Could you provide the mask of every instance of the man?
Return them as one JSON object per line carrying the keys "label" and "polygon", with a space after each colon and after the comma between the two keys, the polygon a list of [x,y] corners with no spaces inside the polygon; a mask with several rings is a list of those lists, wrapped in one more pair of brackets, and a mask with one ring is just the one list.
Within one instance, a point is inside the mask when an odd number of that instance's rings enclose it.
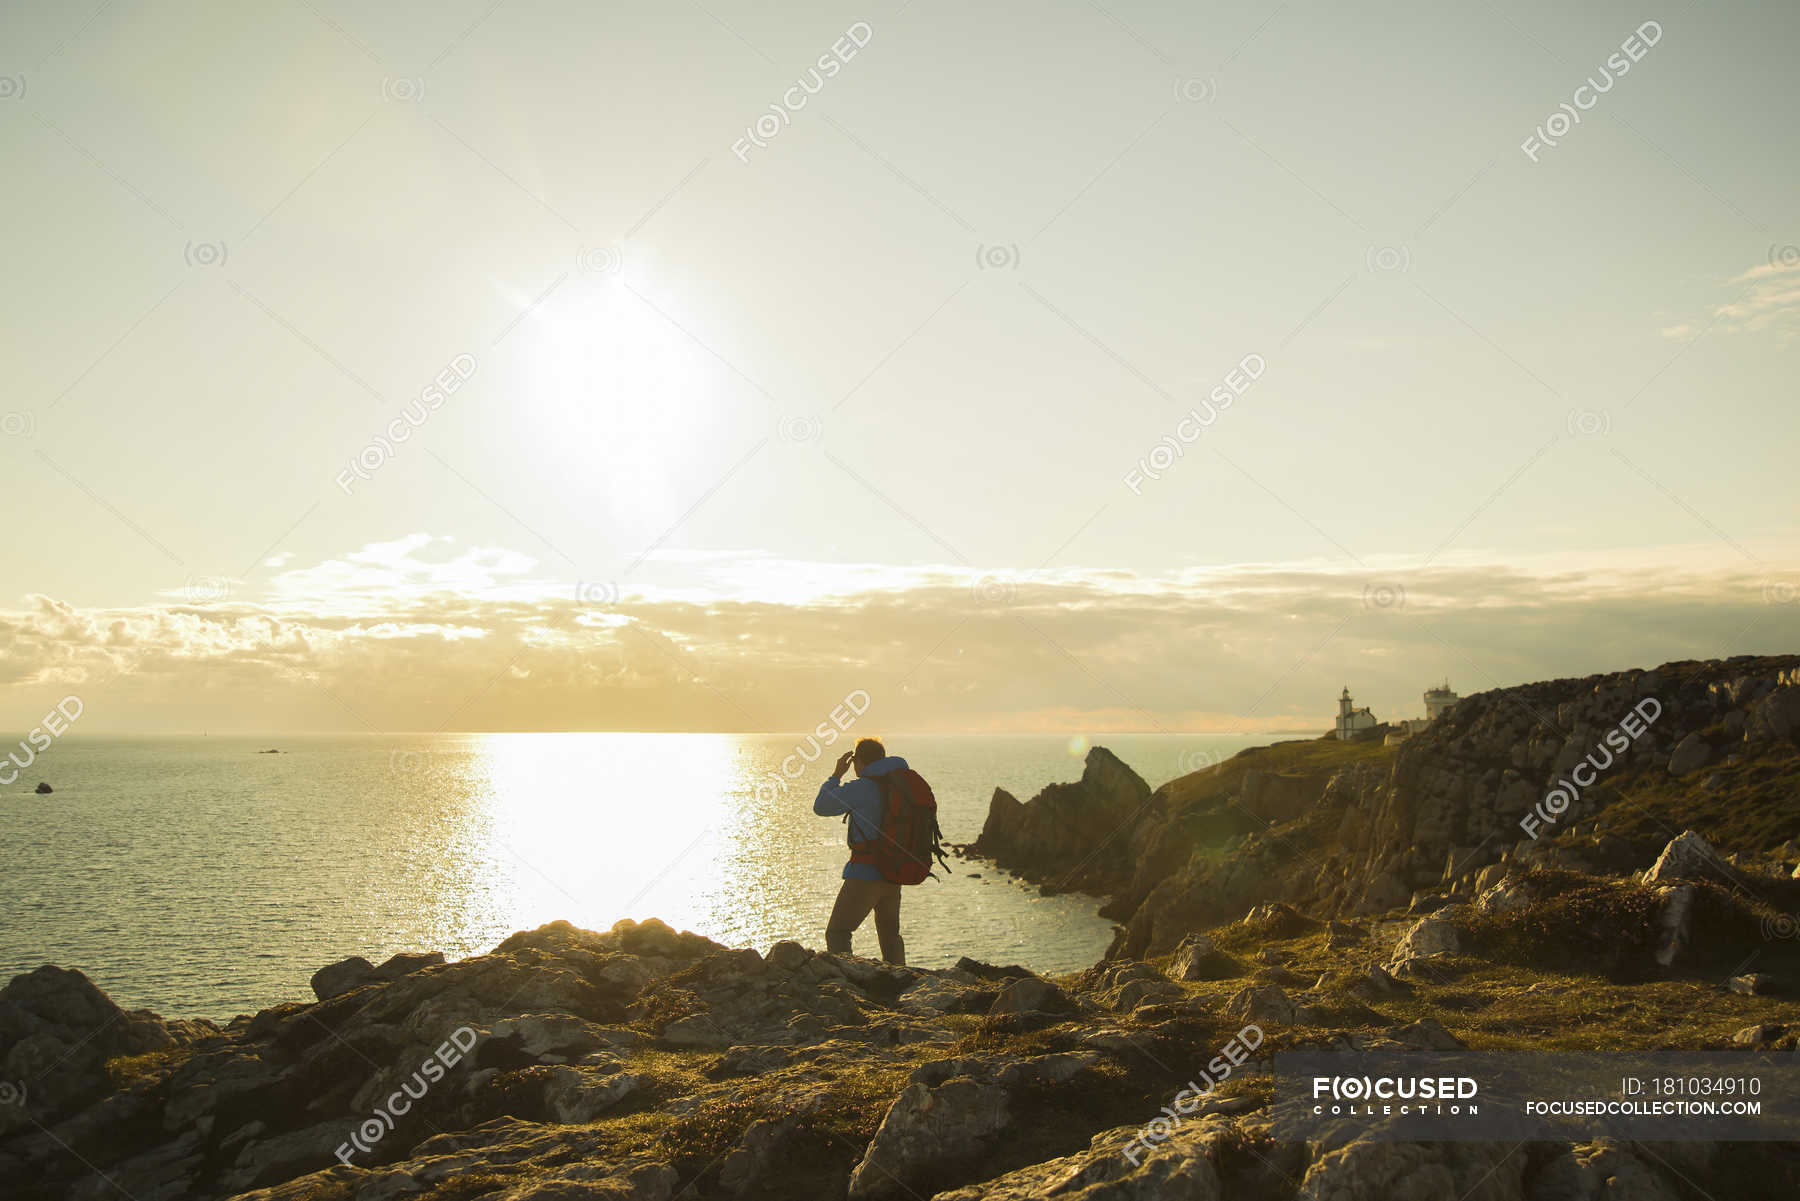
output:
{"label": "man", "polygon": [[[862,862],[854,852],[843,870],[841,889],[827,924],[826,945],[830,952],[850,955],[854,932],[873,910],[882,959],[891,964],[905,964],[904,943],[900,931],[901,884],[885,880],[872,862]],[[838,759],[831,777],[823,783],[813,806],[819,816],[849,815],[850,840],[853,844],[872,841],[882,836],[883,797],[878,777],[907,768],[905,759],[888,755],[879,740],[864,738]],[[857,777],[847,784],[840,781],[850,764],[854,763]]]}

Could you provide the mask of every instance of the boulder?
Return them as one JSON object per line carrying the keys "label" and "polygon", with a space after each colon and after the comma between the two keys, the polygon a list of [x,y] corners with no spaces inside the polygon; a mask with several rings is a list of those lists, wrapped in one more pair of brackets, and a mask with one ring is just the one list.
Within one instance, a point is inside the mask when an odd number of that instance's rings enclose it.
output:
{"label": "boulder", "polygon": [[782,1160],[798,1129],[799,1119],[792,1117],[759,1119],[751,1124],[720,1164],[719,1183],[726,1192],[736,1195],[755,1189]]}
{"label": "boulder", "polygon": [[987,1012],[997,993],[970,986],[949,976],[926,975],[901,993],[894,1005],[903,1012],[920,1016],[933,1016],[954,1013]]}
{"label": "boulder", "polygon": [[[918,1198],[926,1184],[952,1170],[974,1170],[987,1161],[1001,1140],[1018,1132],[1018,1122],[1031,1117],[1030,1107],[1041,1103],[1043,1088],[1067,1083],[1102,1060],[1100,1054],[1065,1052],[1019,1059],[957,1058],[928,1062],[915,1069],[908,1084],[892,1104],[848,1182],[850,1199]],[[1030,1097],[1029,1107],[1015,1099],[1022,1093]]]}
{"label": "boulder", "polygon": [[1322,923],[1284,902],[1269,902],[1252,907],[1240,921],[1243,926],[1257,930],[1266,937],[1277,939],[1295,937],[1318,929]]}
{"label": "boulder", "polygon": [[1170,975],[1173,979],[1187,981],[1198,981],[1222,978],[1216,974],[1222,956],[1211,939],[1206,934],[1189,934],[1177,947],[1170,964]]}
{"label": "boulder", "polygon": [[324,1001],[372,983],[395,980],[425,968],[445,964],[445,956],[440,952],[424,953],[396,953],[377,967],[361,956],[353,956],[319,969],[311,979],[311,987],[319,1000]]}
{"label": "boulder", "polygon": [[376,978],[384,981],[394,980],[429,967],[441,965],[447,962],[442,952],[412,953],[401,952],[392,956],[375,969]]}
{"label": "boulder", "polygon": [[781,940],[772,946],[766,958],[768,963],[783,970],[794,971],[803,967],[813,956],[813,952],[799,943],[791,940]]}
{"label": "boulder", "polygon": [[54,791],[51,785],[46,782],[40,781],[36,786],[34,790],[35,794],[40,795],[46,795],[50,794]]}
{"label": "boulder", "polygon": [[1269,1022],[1280,1025],[1294,1025],[1301,1017],[1300,1007],[1293,1002],[1278,984],[1249,985],[1229,998],[1223,1012],[1228,1018],[1258,1022]]}
{"label": "boulder", "polygon": [[1667,768],[1669,774],[1679,776],[1688,774],[1706,766],[1712,759],[1712,749],[1697,730],[1689,733],[1679,742],[1671,753]]}
{"label": "boulder", "polygon": [[[20,1082],[32,1116],[40,1122],[52,1122],[111,1089],[105,1065],[110,1058],[169,1049],[218,1032],[210,1022],[167,1022],[145,1011],[123,1011],[81,971],[48,965],[15,977],[0,992],[0,1082]],[[24,1110],[6,1105],[0,1118],[22,1118]]]}
{"label": "boulder", "polygon": [[270,1185],[325,1168],[338,1162],[333,1152],[343,1144],[350,1131],[345,1121],[339,1119],[315,1123],[246,1143],[227,1172],[220,1177],[220,1188],[228,1195],[261,1185]]}
{"label": "boulder", "polygon": [[1147,963],[1127,961],[1106,965],[1100,969],[1101,988],[1096,999],[1104,1007],[1120,1013],[1129,1013],[1147,1004],[1179,1002],[1187,995],[1180,986]]}
{"label": "boulder", "polygon": [[1777,991],[1774,978],[1764,973],[1745,973],[1731,978],[1727,983],[1728,991],[1742,995],[1765,995]]}
{"label": "boulder", "polygon": [[1466,905],[1454,904],[1437,910],[1421,918],[1403,934],[1389,961],[1394,964],[1440,954],[1453,955],[1462,950],[1467,910]]}
{"label": "boulder", "polygon": [[1174,958],[1168,962],[1168,973],[1175,980],[1206,980],[1201,966],[1220,950],[1207,935],[1187,935],[1175,949]]}
{"label": "boulder", "polygon": [[1782,685],[1747,707],[1744,736],[1747,741],[1792,740],[1800,736],[1800,686]]}
{"label": "boulder", "polygon": [[548,1056],[575,1058],[615,1044],[603,1027],[568,1014],[524,1014],[497,1020],[488,1030],[488,1039],[509,1040],[516,1044],[518,1051],[529,1058],[541,1060]]}
{"label": "boulder", "polygon": [[1448,953],[1438,953],[1433,955],[1416,956],[1391,962],[1387,968],[1393,976],[1405,981],[1419,980],[1442,984],[1455,977],[1450,962],[1454,957]]}
{"label": "boulder", "polygon": [[1414,991],[1411,985],[1397,978],[1381,965],[1372,963],[1368,968],[1361,981],[1364,990],[1376,995],[1387,996],[1397,996],[1408,995]]}
{"label": "boulder", "polygon": [[1645,884],[1669,883],[1681,879],[1709,879],[1731,884],[1739,883],[1739,874],[1718,854],[1707,840],[1695,831],[1686,830],[1668,843],[1650,868],[1640,877]]}
{"label": "boulder", "polygon": [[376,981],[374,966],[366,959],[360,956],[352,956],[319,969],[311,978],[311,987],[317,998],[324,1001]]}
{"label": "boulder", "polygon": [[553,1120],[566,1123],[588,1122],[635,1091],[645,1082],[645,1078],[632,1073],[585,1067],[558,1065],[547,1069],[551,1074],[543,1094],[545,1110]]}
{"label": "boulder", "polygon": [[1476,897],[1474,907],[1477,912],[1489,916],[1501,914],[1525,907],[1531,903],[1531,898],[1522,881],[1513,876],[1494,883]]}
{"label": "boulder", "polygon": [[890,1198],[917,1197],[917,1187],[951,1166],[980,1160],[1013,1120],[1008,1088],[970,1075],[956,1075],[934,1086],[918,1080],[908,1085],[890,1107],[866,1151],[849,1178],[848,1197],[853,1201],[883,1201]]}
{"label": "boulder", "polygon": [[1035,976],[1016,980],[1004,987],[989,1008],[989,1015],[1023,1014],[1032,1013],[1058,1014],[1070,1012],[1073,1006],[1066,994],[1054,984]]}

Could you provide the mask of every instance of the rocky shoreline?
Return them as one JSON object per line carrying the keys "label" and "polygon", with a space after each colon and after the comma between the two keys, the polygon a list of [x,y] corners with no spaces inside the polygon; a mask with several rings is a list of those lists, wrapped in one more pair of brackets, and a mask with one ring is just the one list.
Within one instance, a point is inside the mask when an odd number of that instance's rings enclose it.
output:
{"label": "rocky shoreline", "polygon": [[[1396,747],[1323,738],[1258,747],[1154,790],[1108,751],[1094,750],[1080,783],[1051,786],[1025,804],[997,789],[982,834],[966,851],[1054,889],[1077,888],[1110,898],[1101,913],[1122,924],[1111,957],[1167,954],[1189,932],[1235,919],[1257,904],[1288,902],[1323,918],[1367,916],[1447,897],[1468,898],[1506,868],[1557,867],[1611,875],[1644,869],[1671,837],[1690,826],[1702,831],[1725,856],[1800,856],[1800,656],[1744,657],[1535,683],[1466,697],[1443,719]],[[1617,754],[1606,740],[1639,705],[1654,704],[1657,716]],[[1547,797],[1566,806],[1543,820]],[[1591,785],[1577,786],[1570,774],[1592,775]]]}
{"label": "rocky shoreline", "polygon": [[[45,965],[0,989],[0,1194],[13,1199],[299,1201],[848,1198],[857,1201],[994,1198],[1539,1201],[1800,1196],[1800,1143],[1414,1142],[1280,1138],[1270,1111],[1269,1055],[1304,1049],[1705,1050],[1749,1057],[1791,1056],[1800,1042],[1799,828],[1800,658],[1689,664],[1479,695],[1398,748],[1313,740],[1259,748],[1154,791],[1106,750],[1091,753],[1082,779],[1022,803],[998,793],[977,851],[1048,884],[1106,892],[1121,933],[1107,960],[1068,977],[964,960],[946,971],[897,967],[780,942],[763,955],[644,921],[593,933],[559,922],[512,936],[488,954],[450,963],[431,953],[321,967],[313,1002],[283,1004],[223,1025],[121,1010],[83,973]],[[1537,839],[1519,823],[1644,696],[1658,697],[1662,713]]]}

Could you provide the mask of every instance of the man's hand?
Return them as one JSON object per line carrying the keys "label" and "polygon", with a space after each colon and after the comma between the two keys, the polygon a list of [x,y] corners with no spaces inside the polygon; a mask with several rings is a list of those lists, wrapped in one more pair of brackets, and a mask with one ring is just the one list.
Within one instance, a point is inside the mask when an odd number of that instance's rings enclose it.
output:
{"label": "man's hand", "polygon": [[853,751],[846,751],[837,760],[832,775],[833,780],[840,779],[848,768],[853,756]]}

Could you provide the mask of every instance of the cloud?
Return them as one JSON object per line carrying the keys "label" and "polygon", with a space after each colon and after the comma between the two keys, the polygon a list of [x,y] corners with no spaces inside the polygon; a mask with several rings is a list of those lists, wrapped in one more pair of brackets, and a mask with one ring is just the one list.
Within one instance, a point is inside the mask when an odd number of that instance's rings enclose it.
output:
{"label": "cloud", "polygon": [[[752,562],[732,582],[729,558],[684,558],[693,575],[666,590],[611,590],[591,605],[527,555],[419,535],[278,573],[255,595],[207,603],[83,609],[44,595],[0,616],[0,714],[24,729],[66,693],[83,696],[86,730],[387,731],[573,729],[774,731],[810,728],[853,687],[871,693],[873,721],[886,730],[1324,729],[1344,683],[1382,716],[1418,716],[1422,688],[1445,675],[1464,693],[1540,678],[1579,675],[1682,658],[1791,650],[1800,631],[1794,579],[1718,565],[1681,571],[1644,562],[1600,566],[1460,564],[1354,573],[1322,565],[1244,564],[1148,577],[1111,569],[1013,575],[939,566],[907,568]],[[805,579],[768,599],[744,581]]]}
{"label": "cloud", "polygon": [[1663,336],[1677,340],[1690,340],[1714,324],[1728,331],[1755,333],[1773,332],[1783,342],[1800,333],[1800,250],[1790,247],[1772,247],[1769,262],[1755,265],[1729,281],[1743,290],[1735,300],[1714,308],[1711,322],[1697,326],[1690,321],[1663,328]]}

